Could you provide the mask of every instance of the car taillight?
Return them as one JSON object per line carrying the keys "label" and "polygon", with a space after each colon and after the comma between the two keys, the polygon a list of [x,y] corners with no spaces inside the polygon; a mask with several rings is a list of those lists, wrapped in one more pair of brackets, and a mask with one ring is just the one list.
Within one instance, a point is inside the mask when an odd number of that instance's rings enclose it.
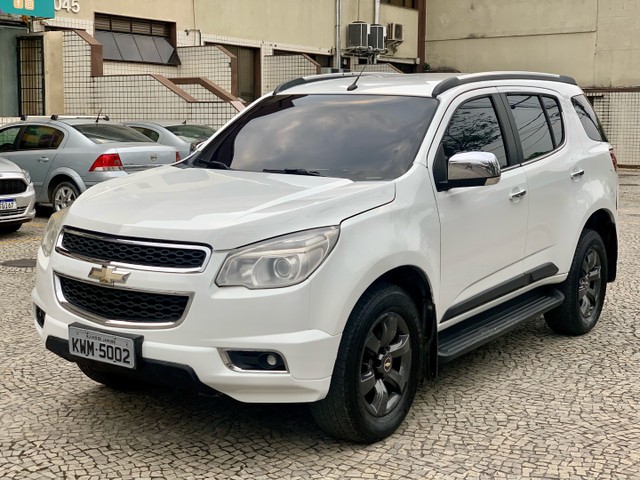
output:
{"label": "car taillight", "polygon": [[88,172],[98,171],[96,172],[113,171],[119,171],[123,170],[121,159],[117,153],[113,154],[103,154],[98,157],[94,162],[90,168]]}
{"label": "car taillight", "polygon": [[174,161],[179,162],[181,160],[179,152],[176,152],[176,160]]}
{"label": "car taillight", "polygon": [[615,155],[614,150],[615,149],[611,148],[609,150],[611,158],[612,163],[615,171],[617,171],[618,164],[617,159]]}

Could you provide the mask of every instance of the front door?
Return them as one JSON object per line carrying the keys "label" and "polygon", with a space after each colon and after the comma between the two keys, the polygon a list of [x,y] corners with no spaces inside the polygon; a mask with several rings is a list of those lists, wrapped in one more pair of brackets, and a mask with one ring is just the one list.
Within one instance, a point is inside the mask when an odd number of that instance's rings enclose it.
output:
{"label": "front door", "polygon": [[506,138],[503,122],[504,109],[495,89],[487,89],[461,95],[451,105],[447,111],[436,138],[438,148],[433,162],[442,162],[445,172],[448,159],[456,153],[472,151],[490,152],[495,154],[503,170],[498,184],[478,187],[456,188],[437,192],[436,197],[441,223],[441,285],[438,309],[440,321],[446,321],[465,314],[469,316],[476,309],[517,288],[516,284],[522,279],[527,229],[528,205],[526,174],[518,164],[512,137]]}

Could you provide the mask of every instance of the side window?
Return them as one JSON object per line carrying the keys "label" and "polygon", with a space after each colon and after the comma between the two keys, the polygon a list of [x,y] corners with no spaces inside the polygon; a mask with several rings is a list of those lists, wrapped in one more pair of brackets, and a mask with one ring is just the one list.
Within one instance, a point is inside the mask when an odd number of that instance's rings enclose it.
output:
{"label": "side window", "polygon": [[20,150],[43,149],[54,149],[58,148],[64,137],[63,132],[54,128],[46,126],[27,125],[19,141],[18,147]]}
{"label": "side window", "polygon": [[472,151],[483,151],[495,154],[501,166],[506,167],[508,163],[502,132],[493,103],[490,97],[484,97],[471,100],[460,106],[453,115],[442,141],[442,148],[447,160],[457,153]]}
{"label": "side window", "polygon": [[572,98],[573,105],[585,131],[591,140],[606,142],[608,141],[603,129],[591,105],[584,95],[579,95]]}
{"label": "side window", "polygon": [[130,127],[141,133],[147,137],[154,142],[157,142],[159,138],[159,133],[155,131],[148,128],[137,126],[132,126]]}
{"label": "side window", "polygon": [[508,102],[514,119],[522,148],[524,162],[536,158],[554,150],[554,144],[550,128],[544,111],[539,96],[535,95],[507,95]]}
{"label": "side window", "polygon": [[548,120],[550,124],[554,139],[554,145],[556,148],[564,142],[564,128],[562,116],[558,100],[552,97],[542,96],[541,98],[545,109],[547,113]]}
{"label": "side window", "polygon": [[0,152],[11,151],[15,149],[15,141],[17,136],[19,132],[22,127],[18,126],[16,127],[11,127],[4,129],[0,131]]}

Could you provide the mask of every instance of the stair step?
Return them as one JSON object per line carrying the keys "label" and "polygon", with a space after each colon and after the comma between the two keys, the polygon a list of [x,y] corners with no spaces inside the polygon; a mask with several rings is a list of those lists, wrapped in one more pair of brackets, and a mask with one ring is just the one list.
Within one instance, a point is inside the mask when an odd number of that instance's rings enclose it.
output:
{"label": "stair step", "polygon": [[440,362],[447,362],[476,348],[506,333],[525,321],[532,319],[562,304],[564,300],[564,295],[556,289],[543,289],[530,292],[479,314],[440,332],[438,339],[438,356]]}

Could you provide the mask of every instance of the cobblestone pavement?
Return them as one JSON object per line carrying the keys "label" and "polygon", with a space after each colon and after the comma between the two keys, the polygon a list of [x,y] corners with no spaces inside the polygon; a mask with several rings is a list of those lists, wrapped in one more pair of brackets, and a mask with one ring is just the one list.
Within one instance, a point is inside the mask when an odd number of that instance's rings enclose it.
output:
{"label": "cobblestone pavement", "polygon": [[[407,420],[396,434],[374,445],[364,446],[334,441],[315,427],[304,405],[244,405],[224,397],[210,398],[152,389],[134,393],[114,392],[85,378],[75,366],[47,352],[36,335],[31,318],[30,291],[34,281],[33,269],[0,267],[0,478],[108,479],[112,478],[225,479],[256,478],[398,478],[640,478],[640,254],[640,172],[621,171],[620,245],[621,249],[618,280],[610,288],[600,323],[587,337],[569,338],[553,334],[540,318],[527,324],[512,333],[444,366],[437,382],[423,384]],[[0,263],[9,259],[33,259],[46,218],[39,217],[16,234],[0,236]]]}

